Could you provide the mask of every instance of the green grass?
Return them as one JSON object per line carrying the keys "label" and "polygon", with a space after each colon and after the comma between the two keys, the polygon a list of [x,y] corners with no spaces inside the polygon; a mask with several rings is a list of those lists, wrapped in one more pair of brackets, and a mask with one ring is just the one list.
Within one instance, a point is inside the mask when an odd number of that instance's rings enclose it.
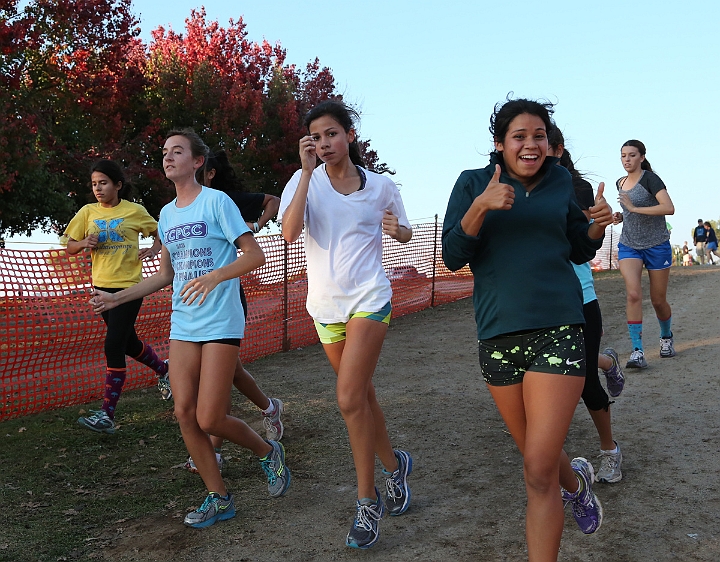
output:
{"label": "green grass", "polygon": [[[179,467],[187,455],[177,424],[172,414],[172,403],[163,402],[153,389],[125,393],[120,403],[116,420],[120,426],[114,435],[98,434],[83,428],[75,421],[85,410],[77,406],[3,422],[0,426],[0,499],[5,519],[0,530],[0,561],[46,561],[91,559],[103,534],[111,525],[151,514],[182,517],[192,502],[200,503],[206,494],[202,481]],[[235,481],[251,478],[255,487],[263,478],[255,460],[229,443],[224,449],[227,456],[238,450],[239,457],[233,460]],[[248,410],[248,419],[259,418],[257,411]]]}
{"label": "green grass", "polygon": [[184,459],[184,447],[168,404],[158,400],[157,394],[146,390],[127,393],[121,401],[117,420],[121,427],[115,435],[98,434],[82,428],[75,422],[83,409],[77,406],[3,422],[0,426],[0,499],[6,517],[0,535],[0,560],[78,560],[92,541],[93,530],[108,523],[168,509],[158,504],[157,497],[166,498],[168,506],[182,495],[187,483],[180,471],[169,468]]}

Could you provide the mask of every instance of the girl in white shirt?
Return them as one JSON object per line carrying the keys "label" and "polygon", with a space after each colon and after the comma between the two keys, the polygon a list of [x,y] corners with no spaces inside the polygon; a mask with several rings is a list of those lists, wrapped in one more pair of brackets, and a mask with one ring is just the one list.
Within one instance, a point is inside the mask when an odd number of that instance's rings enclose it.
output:
{"label": "girl in white shirt", "polygon": [[[357,515],[346,540],[346,545],[355,548],[370,548],[379,538],[378,522],[387,508],[391,515],[400,515],[409,508],[410,494],[407,479],[412,470],[412,458],[406,451],[393,450],[388,436],[383,413],[377,401],[372,379],[390,319],[392,291],[382,265],[382,233],[404,243],[410,240],[412,232],[396,185],[388,178],[366,170],[359,152],[354,122],[358,114],[340,101],[330,100],[320,104],[309,112],[304,121],[309,133],[299,141],[302,168],[289,181],[282,195],[279,215],[284,239],[290,244],[299,238],[304,226],[308,279],[307,310],[313,318],[326,354],[337,376],[336,390],[339,408],[347,426],[358,480]],[[384,502],[373,482],[376,453],[383,464],[387,482]],[[324,164],[316,167],[318,157]]]}

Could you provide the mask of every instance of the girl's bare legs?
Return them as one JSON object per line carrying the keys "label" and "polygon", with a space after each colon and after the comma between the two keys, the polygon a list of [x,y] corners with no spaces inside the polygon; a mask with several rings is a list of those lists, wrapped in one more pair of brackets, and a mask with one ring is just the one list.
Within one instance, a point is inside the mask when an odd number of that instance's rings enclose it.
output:
{"label": "girl's bare legs", "polygon": [[528,499],[526,515],[526,536],[528,547],[528,555],[531,562],[557,560],[564,521],[564,512],[558,485],[573,493],[578,490],[578,482],[563,447],[567,432],[584,386],[584,378],[527,371],[521,384],[506,386],[488,386],[500,413],[523,456],[526,487]]}
{"label": "girl's bare legs", "polygon": [[234,368],[237,362],[237,346],[213,343],[202,345],[198,343],[170,340],[171,382],[175,404],[175,411],[186,446],[208,490],[225,496],[227,491],[219,471],[213,448],[208,433],[222,437],[251,450],[260,457],[267,455],[273,448],[242,421],[226,414],[227,402],[231,387]]}
{"label": "girl's bare legs", "polygon": [[[256,406],[262,410],[266,410],[270,404],[269,398],[260,389],[252,376],[244,367],[238,357],[234,373],[233,384],[238,391],[252,401]],[[211,440],[214,448],[218,449],[222,447],[224,440],[220,437],[211,435]],[[231,411],[231,397],[228,396],[227,414],[230,415]]]}
{"label": "girl's bare legs", "polygon": [[630,258],[620,260],[619,265],[620,270],[626,285],[626,314],[628,322],[641,322],[643,317],[642,310],[642,290],[641,281],[643,262],[639,259]]}
{"label": "girl's bare legs", "polygon": [[667,291],[670,268],[660,270],[652,270],[648,272],[650,284],[650,296],[652,304],[656,314],[657,318],[665,320],[671,316],[671,308],[667,300]]}
{"label": "girl's bare legs", "polygon": [[374,478],[376,452],[386,470],[393,471],[397,469],[397,462],[387,432],[384,415],[377,401],[372,380],[387,329],[387,324],[364,318],[353,318],[346,324],[346,340],[331,344],[322,344],[337,377],[336,390],[339,408],[347,427],[358,480],[358,499],[376,497]]}
{"label": "girl's bare legs", "polygon": [[608,410],[593,410],[587,409],[590,415],[596,428],[600,441],[600,448],[603,450],[610,451],[616,448],[615,442],[613,438],[611,419],[610,408],[608,405]]}

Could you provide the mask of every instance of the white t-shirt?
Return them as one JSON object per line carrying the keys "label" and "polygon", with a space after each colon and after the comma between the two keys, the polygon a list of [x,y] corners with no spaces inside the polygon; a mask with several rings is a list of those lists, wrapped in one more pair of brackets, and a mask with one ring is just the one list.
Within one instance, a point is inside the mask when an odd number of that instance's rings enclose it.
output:
{"label": "white t-shirt", "polygon": [[189,206],[178,208],[174,199],[161,210],[158,228],[164,248],[169,254],[174,271],[170,339],[184,341],[196,342],[220,339],[235,339],[244,337],[244,316],[240,298],[238,278],[229,279],[217,285],[200,306],[197,299],[190,305],[183,303],[180,292],[187,282],[231,263],[237,259],[237,251],[234,242],[239,236],[249,231],[233,201],[224,192],[203,187],[201,192]]}
{"label": "white t-shirt", "polygon": [[[400,226],[410,227],[397,186],[387,177],[365,170],[366,180],[364,188],[345,196],[334,189],[327,174],[325,164],[314,169],[309,186],[305,214],[305,248],[307,259],[308,286],[307,311],[316,321],[324,323],[347,322],[352,314],[359,312],[377,312],[390,301],[392,294],[391,287],[382,265],[382,219],[386,208],[398,217]],[[283,191],[278,217],[280,221],[293,198],[301,176],[301,170],[297,170]]]}

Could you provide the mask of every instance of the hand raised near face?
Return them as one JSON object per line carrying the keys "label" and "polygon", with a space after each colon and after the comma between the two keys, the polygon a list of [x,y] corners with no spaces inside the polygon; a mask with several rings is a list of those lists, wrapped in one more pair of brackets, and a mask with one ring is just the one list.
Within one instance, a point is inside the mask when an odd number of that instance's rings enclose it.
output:
{"label": "hand raised near face", "polygon": [[308,171],[314,170],[317,162],[316,147],[315,141],[309,134],[300,139],[299,144],[299,151],[302,167],[303,170]]}

